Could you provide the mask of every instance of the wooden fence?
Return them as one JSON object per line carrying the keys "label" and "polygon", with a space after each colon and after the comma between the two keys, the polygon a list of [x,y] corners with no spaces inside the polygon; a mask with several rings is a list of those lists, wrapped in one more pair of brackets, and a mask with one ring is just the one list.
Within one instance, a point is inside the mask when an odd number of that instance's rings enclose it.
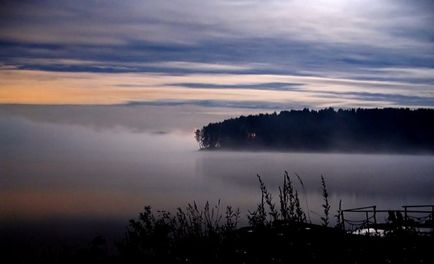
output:
{"label": "wooden fence", "polygon": [[403,209],[395,210],[378,210],[376,206],[371,206],[348,209],[340,210],[339,211],[338,219],[342,229],[348,232],[353,232],[359,230],[364,230],[368,233],[374,232],[376,233],[380,230],[384,231],[395,230],[410,230],[421,233],[428,232],[433,232],[434,228],[434,223],[433,219],[434,213],[434,205],[408,205],[400,207]]}

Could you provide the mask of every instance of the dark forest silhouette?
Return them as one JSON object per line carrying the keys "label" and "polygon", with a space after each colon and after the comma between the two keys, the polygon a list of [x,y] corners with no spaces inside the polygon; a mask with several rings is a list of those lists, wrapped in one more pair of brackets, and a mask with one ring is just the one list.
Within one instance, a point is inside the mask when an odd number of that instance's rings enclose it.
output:
{"label": "dark forest silhouette", "polygon": [[211,150],[218,149],[270,149],[300,151],[320,151],[369,152],[434,152],[434,109],[420,109],[412,110],[407,108],[361,109],[336,110],[332,108],[317,111],[308,109],[285,111],[278,113],[243,116],[216,123],[211,123],[196,131],[195,135],[201,149]]}

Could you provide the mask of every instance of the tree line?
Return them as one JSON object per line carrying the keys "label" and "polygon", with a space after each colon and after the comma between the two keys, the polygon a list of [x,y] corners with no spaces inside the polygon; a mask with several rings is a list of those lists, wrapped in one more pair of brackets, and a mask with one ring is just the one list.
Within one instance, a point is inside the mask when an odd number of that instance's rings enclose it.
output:
{"label": "tree line", "polygon": [[338,109],[328,108],[320,110],[311,110],[306,108],[302,110],[281,111],[277,113],[242,116],[215,123],[211,123],[195,131],[195,137],[199,144],[200,149],[210,150],[219,149],[269,149],[299,151],[340,151],[351,152],[355,151],[368,152],[386,152],[390,151],[397,152],[434,152],[434,109],[387,108],[379,109]]}

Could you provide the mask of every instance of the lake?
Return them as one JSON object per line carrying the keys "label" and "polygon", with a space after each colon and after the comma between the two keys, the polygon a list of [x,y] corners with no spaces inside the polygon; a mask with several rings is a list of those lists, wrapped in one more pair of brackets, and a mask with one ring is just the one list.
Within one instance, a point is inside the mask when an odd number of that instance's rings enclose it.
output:
{"label": "lake", "polygon": [[[284,170],[288,171],[300,193],[302,205],[308,211],[313,222],[319,222],[322,201],[320,179],[321,174],[326,179],[332,207],[331,214],[335,214],[340,199],[344,208],[375,205],[382,209],[397,208],[406,204],[434,204],[434,155],[308,153],[199,151],[192,131],[210,122],[245,114],[266,111],[259,109],[244,109],[212,108],[184,105],[162,106],[36,106],[2,105],[0,111],[0,230],[3,234],[20,233],[31,234],[35,237],[52,235],[57,238],[91,236],[102,234],[117,236],[124,231],[129,219],[137,216],[145,205],[151,205],[157,210],[172,210],[189,202],[196,201],[201,205],[206,201],[216,203],[220,198],[222,205],[230,204],[241,209],[241,214],[244,218],[249,209],[254,209],[260,197],[256,174],[260,175],[277,199],[276,188],[281,183]],[[304,183],[304,192],[294,174],[299,174]]]}

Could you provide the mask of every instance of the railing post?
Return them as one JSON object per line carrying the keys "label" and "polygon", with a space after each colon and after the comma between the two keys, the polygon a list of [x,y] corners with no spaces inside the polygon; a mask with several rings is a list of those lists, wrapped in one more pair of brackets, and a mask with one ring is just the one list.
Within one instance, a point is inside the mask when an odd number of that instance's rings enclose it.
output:
{"label": "railing post", "polygon": [[373,213],[374,225],[375,231],[377,234],[377,226],[376,211],[376,206],[373,206],[373,211],[374,209]]}
{"label": "railing post", "polygon": [[341,220],[342,228],[345,233],[345,225],[344,212],[342,209],[340,212]]}
{"label": "railing post", "polygon": [[431,209],[432,209],[431,214],[431,218],[430,216],[431,220],[431,224],[434,228],[434,206],[432,206]]}

